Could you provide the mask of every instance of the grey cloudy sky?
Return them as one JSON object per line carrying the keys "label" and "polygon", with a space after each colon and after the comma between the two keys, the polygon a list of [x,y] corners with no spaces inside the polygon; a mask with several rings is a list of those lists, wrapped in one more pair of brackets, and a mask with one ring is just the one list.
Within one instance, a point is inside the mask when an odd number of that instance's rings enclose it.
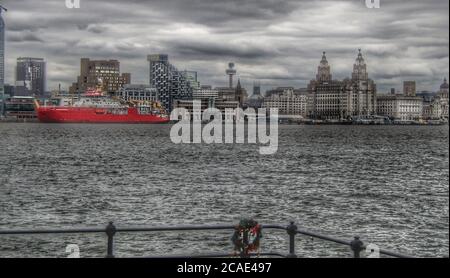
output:
{"label": "grey cloudy sky", "polygon": [[258,81],[266,88],[281,86],[305,87],[309,80],[314,78],[322,51],[326,51],[335,78],[342,79],[350,75],[358,48],[362,48],[368,65],[370,77],[375,80],[381,93],[394,86],[400,91],[402,80],[418,80],[418,90],[437,90],[443,78],[449,76],[449,0],[407,0],[381,0],[381,9],[367,9],[364,0],[307,1],[283,0],[223,0],[81,0],[81,9],[66,9],[64,0],[0,0],[10,10],[3,16],[7,25],[6,81],[10,83],[14,81],[15,58],[22,56],[44,57],[48,64],[48,89],[55,89],[60,82],[65,87],[75,80],[79,72],[79,58],[84,57],[103,59],[120,59],[122,72],[132,72],[132,83],[148,83],[148,67],[145,55],[153,53],[168,53],[173,64],[180,69],[197,70],[201,83],[219,86],[226,85],[225,69],[228,61],[234,61],[243,84],[249,89],[254,81]]}

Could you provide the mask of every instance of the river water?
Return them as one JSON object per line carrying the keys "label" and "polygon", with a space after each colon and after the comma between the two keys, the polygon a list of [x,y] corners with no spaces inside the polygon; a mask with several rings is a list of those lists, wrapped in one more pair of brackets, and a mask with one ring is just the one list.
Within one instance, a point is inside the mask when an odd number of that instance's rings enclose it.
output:
{"label": "river water", "polygon": [[[279,149],[275,155],[261,156],[257,145],[240,145],[172,144],[169,137],[170,125],[69,125],[0,123],[0,229],[102,227],[112,220],[117,226],[237,223],[241,217],[253,217],[261,223],[281,223],[286,225],[292,220],[300,226],[313,231],[349,239],[358,234],[367,243],[374,243],[383,248],[422,257],[449,256],[449,126],[308,126],[284,125],[279,127]],[[230,232],[201,232],[122,234],[116,236],[116,256],[143,256],[222,251],[231,252]],[[105,255],[106,235],[89,235],[0,236],[0,257],[64,257],[67,244],[78,244],[82,257],[101,257]],[[297,253],[304,257],[351,256],[348,248],[299,235],[297,242]],[[287,252],[287,236],[285,232],[265,230],[261,250]]]}

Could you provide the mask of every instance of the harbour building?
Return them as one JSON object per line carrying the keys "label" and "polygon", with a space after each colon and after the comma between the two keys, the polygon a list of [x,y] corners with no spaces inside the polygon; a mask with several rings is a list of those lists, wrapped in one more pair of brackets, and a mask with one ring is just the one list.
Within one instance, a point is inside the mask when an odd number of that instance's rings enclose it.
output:
{"label": "harbour building", "polygon": [[440,87],[440,88],[436,95],[428,99],[424,99],[423,103],[424,105],[424,119],[429,120],[443,120],[448,122],[449,116],[449,85],[445,77],[444,80]]}
{"label": "harbour building", "polygon": [[403,121],[418,121],[422,120],[423,114],[423,98],[415,96],[399,95],[379,95],[377,98],[377,115],[388,117],[394,120]]}
{"label": "harbour building", "polygon": [[348,111],[347,116],[350,116],[354,118],[361,117],[372,116],[376,115],[376,99],[377,89],[374,81],[369,78],[367,66],[360,49],[354,65],[351,79],[344,80],[346,93],[348,101],[346,111]]}
{"label": "harbour building", "polygon": [[363,57],[361,50],[359,50],[356,60],[353,66],[351,77],[342,81],[332,79],[331,68],[328,62],[325,51],[323,53],[322,58],[318,67],[316,78],[309,83],[307,91],[310,96],[310,102],[308,105],[308,116],[314,119],[339,121],[362,117],[372,116],[376,116],[376,85],[369,77],[367,69],[367,65]]}
{"label": "harbour building", "polygon": [[308,115],[310,118],[324,120],[340,120],[347,116],[347,96],[345,93],[345,87],[343,81],[333,80],[332,78],[331,69],[326,56],[326,52],[323,52],[321,60],[319,64],[315,80],[311,80],[308,86],[308,93],[312,96],[308,111]]}
{"label": "harbour building", "polygon": [[264,108],[270,109],[271,108],[277,108],[279,115],[289,115],[302,116],[303,118],[307,117],[307,109],[308,99],[306,94],[297,93],[293,88],[288,88],[290,89],[285,89],[282,93],[276,94],[272,94],[269,96],[265,97],[262,106]]}

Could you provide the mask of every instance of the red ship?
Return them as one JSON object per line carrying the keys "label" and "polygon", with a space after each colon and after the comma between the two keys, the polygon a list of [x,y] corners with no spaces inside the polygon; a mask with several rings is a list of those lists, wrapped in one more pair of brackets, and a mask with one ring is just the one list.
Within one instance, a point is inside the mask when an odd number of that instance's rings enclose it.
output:
{"label": "red ship", "polygon": [[167,123],[170,119],[158,103],[152,103],[141,101],[125,101],[104,95],[100,89],[90,89],[78,97],[71,96],[63,97],[60,96],[52,99],[52,105],[41,105],[35,100],[35,107],[39,121],[45,123],[144,123],[148,124],[161,123]]}

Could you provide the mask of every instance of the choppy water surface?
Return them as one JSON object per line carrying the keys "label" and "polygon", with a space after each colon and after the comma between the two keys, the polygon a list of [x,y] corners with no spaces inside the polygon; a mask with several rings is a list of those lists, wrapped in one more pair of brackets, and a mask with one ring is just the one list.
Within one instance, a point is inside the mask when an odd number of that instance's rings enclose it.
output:
{"label": "choppy water surface", "polygon": [[[449,126],[428,127],[424,126],[280,126],[280,146],[277,155],[261,156],[256,145],[176,145],[169,142],[170,125],[75,125],[7,124],[0,124],[0,229],[23,228],[104,226],[111,219],[118,225],[155,225],[235,223],[243,216],[251,216],[263,223],[287,223],[291,220],[314,231],[350,239],[358,234],[367,242],[375,243],[385,248],[420,256],[449,256],[449,148]],[[117,234],[116,256],[137,256],[232,250],[229,232],[185,232],[177,233]],[[39,257],[66,256],[65,248],[67,244],[75,243],[80,245],[82,256],[104,256],[106,245],[105,235],[84,235],[18,236],[0,236],[0,256]],[[350,256],[347,248],[299,236],[296,252],[305,257]],[[265,251],[287,251],[287,235],[283,232],[265,231],[262,246]]]}

